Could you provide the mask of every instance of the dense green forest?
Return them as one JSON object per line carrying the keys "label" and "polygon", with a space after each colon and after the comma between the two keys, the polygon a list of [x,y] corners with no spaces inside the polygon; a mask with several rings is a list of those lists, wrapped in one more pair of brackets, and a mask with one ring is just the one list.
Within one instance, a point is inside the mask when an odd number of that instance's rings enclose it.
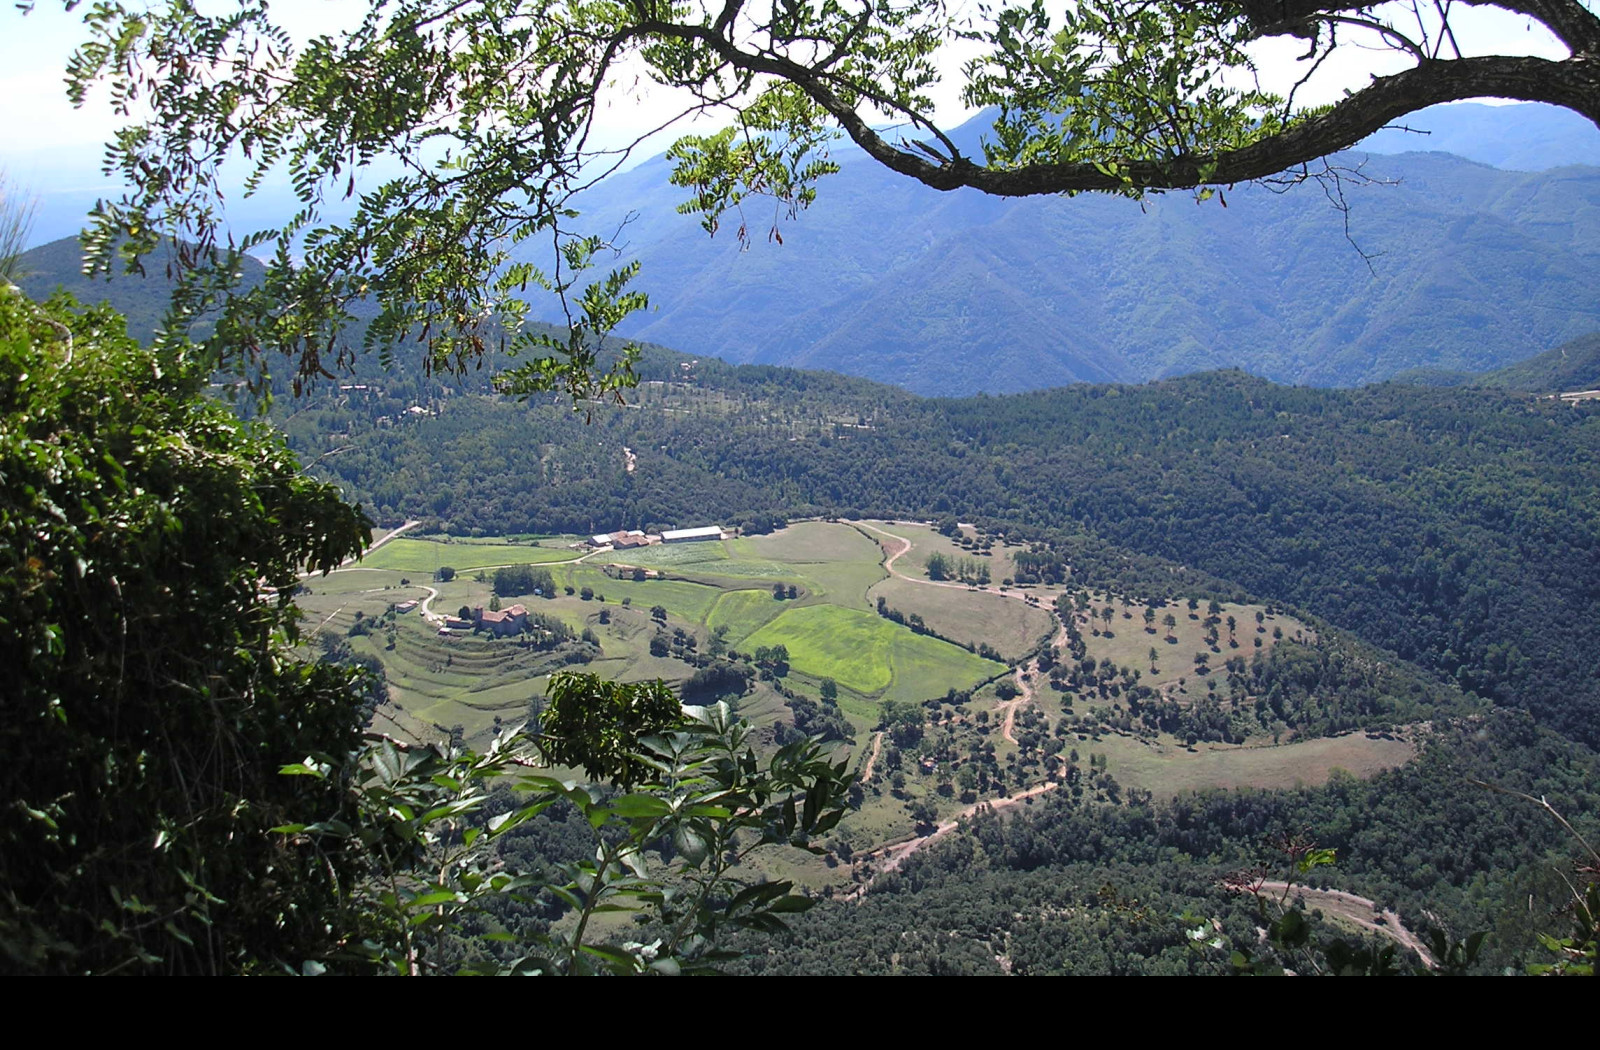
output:
{"label": "dense green forest", "polygon": [[[1409,928],[1455,940],[1472,931],[1489,931],[1476,971],[1518,970],[1540,954],[1534,930],[1555,928],[1568,891],[1557,872],[1572,845],[1543,813],[1466,782],[1476,779],[1558,799],[1591,815],[1599,805],[1596,759],[1512,711],[1444,729],[1418,760],[1367,781],[1346,777],[1318,790],[1206,792],[1162,804],[1095,805],[1059,792],[1035,801],[1016,819],[981,814],[965,834],[950,836],[877,881],[862,901],[824,903],[799,922],[792,941],[748,940],[741,972],[776,974],[847,973],[1179,974],[1228,972],[1227,952],[1195,950],[1180,913],[1217,919],[1228,946],[1252,947],[1260,924],[1254,897],[1223,888],[1230,874],[1249,871],[1280,879],[1290,866],[1281,850],[1283,834],[1304,835],[1337,852],[1337,864],[1311,880],[1355,891],[1402,913]],[[1330,927],[1318,939],[1341,935]]]}

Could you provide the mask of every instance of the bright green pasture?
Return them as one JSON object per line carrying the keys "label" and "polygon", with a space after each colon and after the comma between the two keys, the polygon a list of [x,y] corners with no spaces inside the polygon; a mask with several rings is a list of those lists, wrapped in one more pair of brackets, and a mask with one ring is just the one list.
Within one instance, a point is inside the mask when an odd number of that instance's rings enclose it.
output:
{"label": "bright green pasture", "polygon": [[978,658],[953,645],[914,633],[868,612],[828,605],[790,607],[745,640],[741,647],[749,650],[782,644],[787,648],[794,669],[817,678],[828,677],[859,694],[925,699],[953,688],[963,689],[1004,670],[1002,665]]}
{"label": "bright green pasture", "polygon": [[705,622],[707,627],[713,630],[725,626],[728,630],[726,640],[730,646],[740,646],[749,635],[790,607],[787,602],[775,600],[770,591],[762,589],[724,591],[712,606]]}
{"label": "bright green pasture", "polygon": [[881,699],[920,701],[945,695],[950,689],[965,690],[1006,671],[1005,664],[981,658],[941,640],[915,634],[904,628],[897,627],[891,652],[892,685]]}
{"label": "bright green pasture", "polygon": [[494,566],[562,562],[576,559],[580,555],[570,549],[501,543],[456,542],[447,543],[404,537],[389,542],[367,556],[361,563],[363,567],[432,573],[439,567],[448,566],[460,571]]}

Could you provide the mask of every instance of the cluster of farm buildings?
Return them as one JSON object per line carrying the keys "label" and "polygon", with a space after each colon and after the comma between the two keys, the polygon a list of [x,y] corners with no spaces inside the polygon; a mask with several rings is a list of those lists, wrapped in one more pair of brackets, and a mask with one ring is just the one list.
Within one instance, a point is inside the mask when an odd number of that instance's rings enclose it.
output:
{"label": "cluster of farm buildings", "polygon": [[659,534],[648,534],[641,530],[618,531],[608,534],[598,534],[591,536],[587,542],[590,547],[597,549],[609,547],[616,550],[622,550],[657,544],[720,540],[728,537],[720,526],[713,526],[674,530],[665,530]]}
{"label": "cluster of farm buildings", "polygon": [[525,606],[519,603],[500,610],[494,610],[477,607],[472,609],[472,619],[467,619],[452,615],[446,615],[436,622],[441,624],[437,633],[441,636],[449,636],[457,631],[481,629],[497,636],[509,636],[518,634],[527,629],[529,612]]}

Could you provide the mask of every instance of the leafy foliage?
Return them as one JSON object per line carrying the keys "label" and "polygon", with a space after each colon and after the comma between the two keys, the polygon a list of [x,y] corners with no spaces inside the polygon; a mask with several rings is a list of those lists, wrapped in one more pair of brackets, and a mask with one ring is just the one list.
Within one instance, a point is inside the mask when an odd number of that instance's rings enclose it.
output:
{"label": "leafy foliage", "polygon": [[[303,568],[330,569],[369,540],[368,521],[330,486],[306,479],[283,442],[200,395],[202,379],[180,359],[143,350],[123,334],[120,318],[102,309],[77,314],[63,301],[36,306],[10,290],[0,294],[0,613],[0,656],[10,676],[0,704],[0,738],[8,755],[0,785],[0,966],[20,972],[220,972],[318,950],[347,866],[326,868],[266,833],[269,827],[330,799],[325,786],[278,777],[277,767],[308,751],[354,746],[361,716],[360,672],[290,659],[295,613],[289,602]],[[324,888],[309,873],[313,866],[335,885]]]}
{"label": "leafy foliage", "polygon": [[[816,740],[797,740],[763,760],[750,748],[747,729],[722,705],[678,709],[674,701],[669,719],[628,739],[637,782],[618,794],[542,772],[555,750],[546,736],[517,729],[497,737],[483,753],[408,747],[384,740],[344,764],[308,759],[285,772],[346,785],[348,804],[333,818],[278,829],[332,857],[356,856],[372,867],[350,896],[339,950],[308,965],[316,971],[339,966],[415,975],[439,972],[533,974],[680,973],[706,969],[729,957],[719,943],[726,930],[784,931],[784,918],[812,906],[789,882],[742,882],[729,873],[753,852],[776,845],[804,848],[838,824],[851,778]],[[503,838],[560,803],[573,806],[592,832],[594,848],[589,858],[559,862],[548,871],[511,868],[495,846]],[[447,938],[474,916],[497,914],[498,904],[552,899],[571,919],[561,933],[542,928],[502,931],[466,949],[467,959],[446,960]],[[654,685],[621,686],[578,676],[557,676],[550,693],[557,724],[561,707],[609,691],[652,699],[671,694]],[[651,920],[659,934],[648,942],[595,938],[592,919],[616,911]],[[509,810],[491,812],[492,792],[509,784],[518,797]],[[514,946],[498,956],[484,950],[498,941]]]}

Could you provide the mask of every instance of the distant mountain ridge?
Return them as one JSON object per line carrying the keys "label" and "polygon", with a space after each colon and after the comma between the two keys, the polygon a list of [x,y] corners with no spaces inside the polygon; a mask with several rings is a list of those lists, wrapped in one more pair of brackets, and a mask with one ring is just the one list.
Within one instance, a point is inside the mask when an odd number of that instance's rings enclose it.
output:
{"label": "distant mountain ridge", "polygon": [[[968,192],[941,194],[899,177],[848,148],[836,154],[845,170],[822,181],[816,205],[782,228],[783,246],[765,242],[776,215],[754,204],[739,218],[753,234],[747,251],[726,233],[709,240],[695,219],[671,212],[684,193],[666,185],[668,163],[658,157],[596,188],[583,204],[592,229],[622,229],[618,247],[644,264],[639,284],[651,293],[654,309],[626,330],[637,337],[731,360],[830,369],[893,383],[925,395],[1021,391],[1077,381],[1138,380],[1234,366],[1279,381],[1351,386],[1421,367],[1481,372],[1600,328],[1600,170],[1572,165],[1545,172],[1507,171],[1442,153],[1346,154],[1335,162],[1360,173],[1342,186],[1350,221],[1314,186],[1282,194],[1257,186],[1227,192],[1227,208],[1178,193],[1138,202],[1095,196],[1002,200]],[[1545,107],[1475,107],[1447,116],[1438,142],[1465,147],[1475,126],[1485,154],[1512,159],[1554,154],[1564,134],[1578,157],[1600,156],[1600,132],[1575,127]],[[1432,141],[1390,131],[1376,145]]]}
{"label": "distant mountain ridge", "polygon": [[[1441,145],[1506,165],[1600,158],[1600,130],[1554,107],[1460,105],[1430,109],[1406,122],[1435,130],[1427,139],[1394,129],[1372,137],[1374,152],[1337,159],[1380,184],[1344,186],[1350,221],[1312,186],[1281,194],[1243,186],[1204,206],[1179,193],[1136,202],[1098,196],[1004,200],[969,192],[942,194],[890,173],[851,148],[837,152],[845,171],[823,181],[817,205],[783,228],[784,245],[765,242],[776,215],[755,203],[740,218],[753,233],[747,251],[727,232],[709,240],[695,219],[673,211],[683,192],[667,185],[668,163],[659,156],[602,184],[587,197],[583,220],[592,230],[618,231],[619,250],[644,262],[639,283],[655,304],[624,330],[630,336],[728,360],[834,370],[891,383],[924,395],[1014,392],[1082,381],[1137,381],[1232,366],[1281,382],[1350,386],[1394,377],[1435,381],[1492,370],[1600,328],[1600,169],[1580,166],[1513,172],[1437,151],[1384,155],[1383,149]],[[79,274],[76,244],[69,239],[47,245],[25,288],[44,295],[59,281],[90,302],[106,297],[130,315],[131,331],[148,338],[161,308],[122,279],[88,285]],[[957,137],[974,146],[984,121],[977,117]],[[535,304],[547,321],[562,320],[547,304]]]}
{"label": "distant mountain ridge", "polygon": [[[28,250],[20,259],[21,274],[17,282],[24,292],[36,299],[48,298],[59,289],[70,294],[85,306],[107,303],[125,317],[129,336],[147,343],[154,335],[163,318],[174,283],[166,274],[166,259],[160,255],[145,260],[146,277],[117,273],[107,276],[90,277],[83,272],[83,250],[77,236],[68,236]],[[242,265],[248,281],[255,282],[265,273],[265,266],[247,256]]]}
{"label": "distant mountain ridge", "polygon": [[1526,104],[1496,107],[1477,102],[1434,106],[1370,136],[1358,146],[1362,151],[1385,154],[1420,151],[1448,153],[1504,170],[1539,171],[1575,165],[1600,166],[1600,132],[1591,121],[1570,110],[1552,106]]}

